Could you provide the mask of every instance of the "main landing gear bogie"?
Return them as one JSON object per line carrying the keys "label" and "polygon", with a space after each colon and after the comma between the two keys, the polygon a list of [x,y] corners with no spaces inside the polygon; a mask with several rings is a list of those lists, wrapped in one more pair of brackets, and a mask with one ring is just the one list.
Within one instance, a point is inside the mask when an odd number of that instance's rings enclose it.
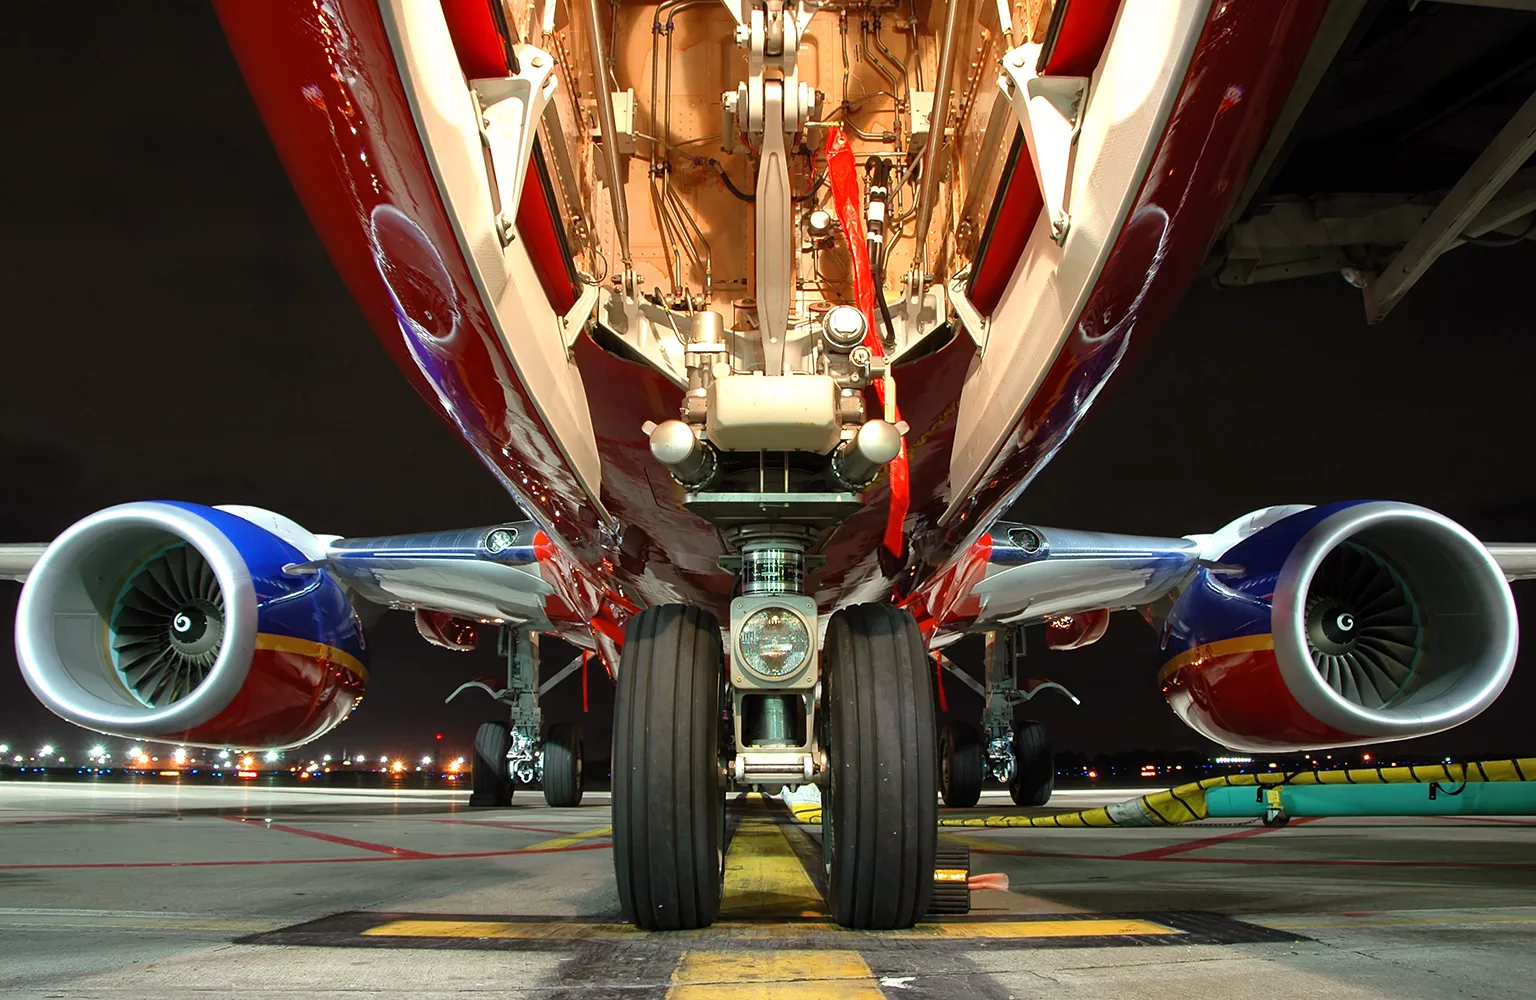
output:
{"label": "main landing gear bogie", "polygon": [[507,685],[498,691],[482,680],[467,682],[449,696],[449,701],[468,690],[484,691],[510,710],[508,722],[493,720],[482,724],[476,732],[471,769],[471,807],[510,807],[517,784],[541,783],[546,804],[554,808],[578,807],[583,797],[584,744],[581,729],[575,723],[553,723],[545,730],[541,697],[567,678],[587,669],[585,655],[581,653],[551,678],[539,685],[539,636],[510,627],[503,630],[497,646],[507,661]]}

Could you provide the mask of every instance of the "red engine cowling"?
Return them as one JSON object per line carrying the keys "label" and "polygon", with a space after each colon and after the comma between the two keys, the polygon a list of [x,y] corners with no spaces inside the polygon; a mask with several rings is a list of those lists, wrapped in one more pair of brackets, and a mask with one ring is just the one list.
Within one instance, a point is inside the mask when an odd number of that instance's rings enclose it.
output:
{"label": "red engine cowling", "polygon": [[1313,749],[1403,739],[1447,730],[1477,715],[1499,695],[1511,675],[1518,646],[1517,618],[1506,579],[1486,548],[1461,526],[1430,510],[1402,503],[1354,502],[1304,509],[1259,530],[1226,551],[1215,566],[1201,569],[1183,590],[1168,616],[1164,648],[1174,653],[1159,676],[1172,709],[1192,728],[1228,747],[1254,751]]}
{"label": "red engine cowling", "polygon": [[16,632],[18,659],[30,688],[47,707],[73,724],[120,736],[216,747],[287,748],[310,741],[342,722],[363,695],[367,675],[361,627],[347,596],[326,572],[287,571],[314,558],[319,544],[291,520],[245,507],[226,510],[182,503],[146,502],[107,508],[76,523],[51,544],[26,581],[18,606]]}

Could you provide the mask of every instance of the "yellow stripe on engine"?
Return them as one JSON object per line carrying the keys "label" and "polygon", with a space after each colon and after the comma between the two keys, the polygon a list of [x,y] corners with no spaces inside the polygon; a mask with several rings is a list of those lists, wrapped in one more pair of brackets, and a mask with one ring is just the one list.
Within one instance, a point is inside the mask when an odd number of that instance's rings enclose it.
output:
{"label": "yellow stripe on engine", "polygon": [[292,654],[329,662],[350,672],[366,683],[369,678],[367,668],[355,657],[338,647],[299,638],[271,633],[258,633],[255,645],[256,649]]}
{"label": "yellow stripe on engine", "polygon": [[1271,633],[1227,639],[1197,646],[1174,657],[1161,668],[1158,675],[1159,683],[1165,682],[1172,675],[1184,667],[1215,657],[1270,650],[1274,649],[1274,638]]}

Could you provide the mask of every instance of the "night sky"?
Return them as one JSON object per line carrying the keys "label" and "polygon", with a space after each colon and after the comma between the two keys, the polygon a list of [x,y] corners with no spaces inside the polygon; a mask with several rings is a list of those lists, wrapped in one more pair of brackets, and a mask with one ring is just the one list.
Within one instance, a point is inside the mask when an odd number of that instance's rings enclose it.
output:
{"label": "night sky", "polygon": [[[511,500],[406,384],[350,300],[294,198],[209,8],[192,3],[65,4],[39,1],[7,6],[7,30],[0,34],[0,81],[11,95],[0,202],[5,238],[0,265],[0,540],[46,541],[79,517],[117,502],[158,498],[267,506],[318,532],[371,535],[490,523],[517,516]],[[1026,494],[1014,516],[1048,525],[1170,535],[1209,530],[1261,505],[1366,497],[1408,500],[1441,510],[1487,540],[1536,540],[1531,297],[1536,243],[1509,249],[1460,248],[1440,261],[1383,326],[1365,327],[1359,291],[1332,277],[1222,292],[1198,283],[1134,367],[1119,373],[1082,428]],[[1156,636],[1137,616],[1120,615],[1096,647],[1047,657],[1042,671],[1070,686],[1085,704],[1041,706],[1058,748],[1092,752],[1210,746],[1175,720],[1156,690]],[[440,651],[417,638],[408,616],[389,614],[370,632],[373,683],[363,706],[325,746],[430,753],[436,731],[461,744],[490,710],[487,701],[439,704],[460,681],[499,670],[494,644],[468,655]],[[1412,750],[1462,756],[1531,749],[1528,719],[1536,698],[1535,662],[1521,669],[1496,706],[1462,729],[1411,744]],[[9,641],[0,643],[0,741],[89,745],[94,739],[47,714],[25,689]],[[0,583],[0,629],[11,635],[18,585]],[[1522,615],[1536,613],[1536,584],[1515,588]]]}

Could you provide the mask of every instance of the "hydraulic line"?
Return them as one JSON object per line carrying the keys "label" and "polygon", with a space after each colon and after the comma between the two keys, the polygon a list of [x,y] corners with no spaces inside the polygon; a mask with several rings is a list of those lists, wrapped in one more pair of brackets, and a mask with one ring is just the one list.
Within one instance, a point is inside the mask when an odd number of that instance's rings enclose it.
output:
{"label": "hydraulic line", "polygon": [[630,250],[629,223],[624,188],[624,176],[621,172],[617,138],[617,130],[611,94],[608,87],[610,61],[605,54],[598,0],[587,0],[589,48],[593,63],[593,73],[597,91],[595,96],[609,190],[611,208],[620,248],[620,258],[627,272],[632,269],[633,262]]}
{"label": "hydraulic line", "polygon": [[940,177],[939,160],[943,148],[950,105],[952,75],[961,26],[970,24],[961,15],[968,6],[963,0],[956,0],[947,6],[944,34],[942,39],[933,110],[928,138],[923,154],[923,174],[917,210],[916,247],[914,254],[914,268],[920,275],[926,271],[927,255],[927,240]]}

